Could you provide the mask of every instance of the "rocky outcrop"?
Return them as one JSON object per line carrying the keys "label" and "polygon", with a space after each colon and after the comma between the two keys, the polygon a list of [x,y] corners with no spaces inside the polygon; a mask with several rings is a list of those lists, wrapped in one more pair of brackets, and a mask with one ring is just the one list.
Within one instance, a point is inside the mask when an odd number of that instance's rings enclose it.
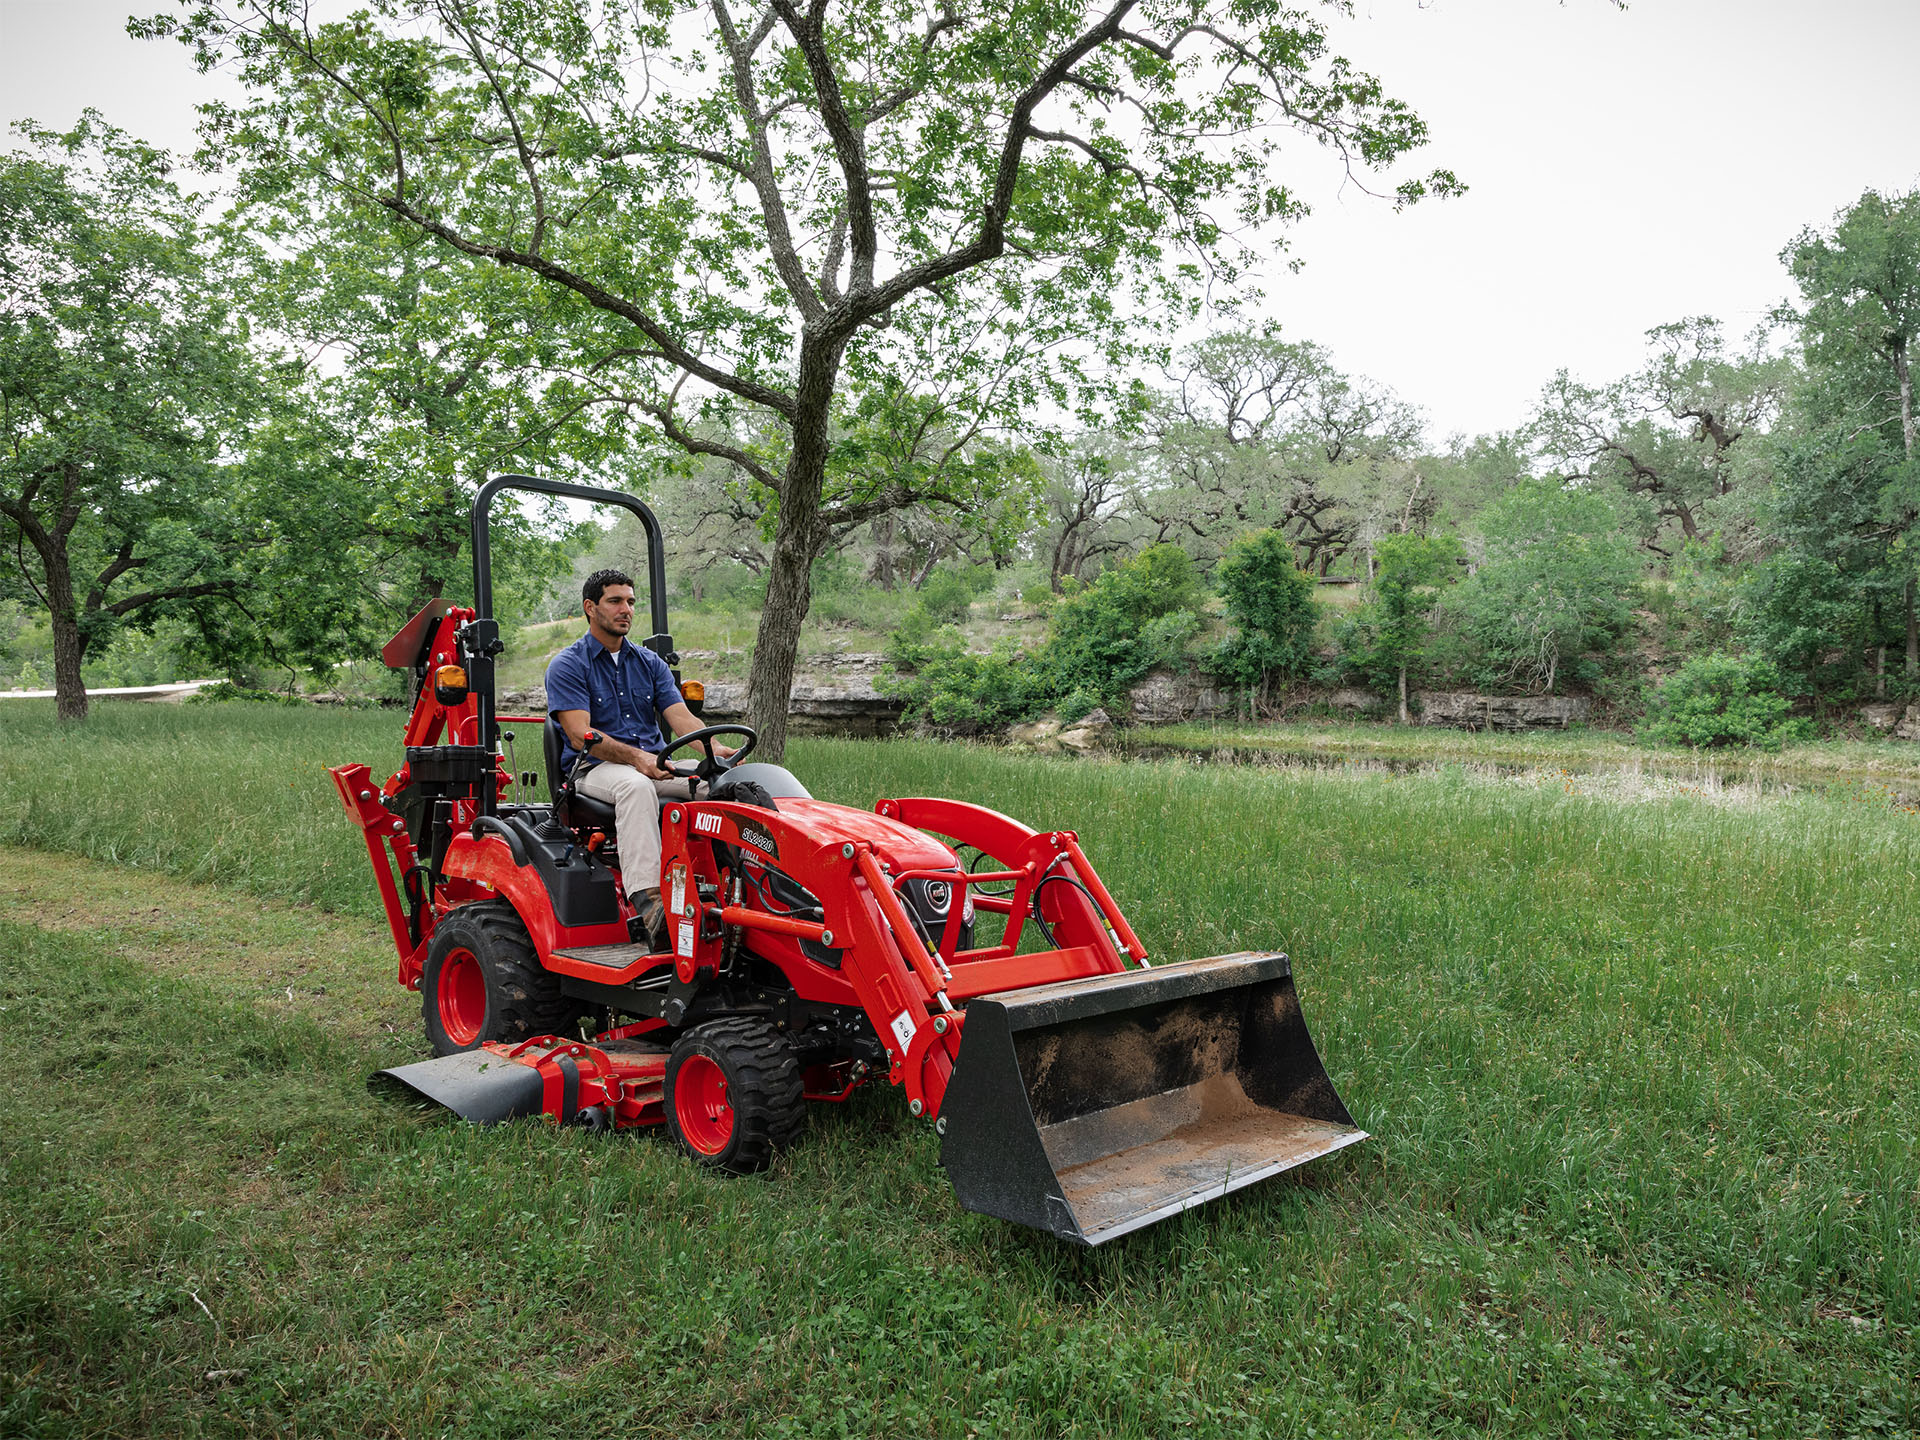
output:
{"label": "rocky outcrop", "polygon": [[1227,694],[1192,677],[1157,669],[1133,687],[1127,696],[1130,719],[1139,724],[1169,724],[1184,720],[1210,718],[1231,712],[1234,703]]}
{"label": "rocky outcrop", "polygon": [[1062,730],[1062,722],[1052,717],[1015,725],[1009,728],[1006,739],[1009,745],[1039,748],[1053,748],[1057,743],[1056,738]]}
{"label": "rocky outcrop", "polygon": [[[839,655],[810,656],[796,677],[790,694],[789,733],[873,736],[893,733],[904,705],[881,693],[876,682],[887,665],[883,654],[852,651]],[[744,681],[708,680],[702,717],[710,723],[747,723],[747,686]],[[541,687],[503,692],[498,702],[503,713],[545,713],[547,696]],[[682,672],[688,679],[699,678],[715,652],[691,650],[682,652]]]}
{"label": "rocky outcrop", "polygon": [[1114,728],[1113,721],[1104,709],[1097,708],[1091,713],[1061,730],[1057,741],[1065,749],[1084,754],[1101,749],[1105,740]]}
{"label": "rocky outcrop", "polygon": [[1592,712],[1592,700],[1577,696],[1487,696],[1469,692],[1419,692],[1412,698],[1421,725],[1468,729],[1519,730],[1542,728],[1561,728],[1588,720]]}
{"label": "rocky outcrop", "polygon": [[[902,701],[881,693],[877,682],[885,666],[884,655],[850,652],[846,655],[809,657],[807,668],[796,675],[789,697],[789,733],[865,737],[891,734],[896,729],[904,706]],[[707,682],[703,716],[711,724],[747,722],[747,684],[742,681]],[[694,652],[688,652],[686,659],[697,658]]]}
{"label": "rocky outcrop", "polygon": [[1104,709],[1096,709],[1084,717],[1068,724],[1050,716],[1011,727],[1006,736],[1009,746],[1047,753],[1073,752],[1079,754],[1090,754],[1103,749],[1105,740],[1114,728],[1114,722]]}
{"label": "rocky outcrop", "polygon": [[1335,690],[1328,699],[1333,709],[1367,715],[1382,713],[1386,706],[1384,699],[1364,689],[1348,687]]}
{"label": "rocky outcrop", "polygon": [[1920,742],[1920,701],[1907,706],[1904,717],[1893,729],[1891,733],[1898,739]]}

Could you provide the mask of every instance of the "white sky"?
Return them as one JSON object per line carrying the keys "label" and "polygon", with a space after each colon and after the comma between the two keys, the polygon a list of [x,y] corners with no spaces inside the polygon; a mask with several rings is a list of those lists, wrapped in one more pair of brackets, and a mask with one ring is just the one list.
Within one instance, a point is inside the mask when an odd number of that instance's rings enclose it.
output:
{"label": "white sky", "polygon": [[[1452,167],[1472,188],[1461,200],[1423,203],[1405,214],[1339,183],[1325,154],[1300,145],[1300,181],[1316,212],[1291,232],[1292,254],[1307,263],[1297,276],[1274,266],[1266,308],[1294,337],[1328,344],[1344,367],[1388,383],[1427,412],[1435,439],[1516,425],[1556,367],[1602,381],[1637,365],[1646,328],[1691,314],[1715,314],[1743,333],[1789,290],[1777,253],[1803,225],[1824,223],[1868,187],[1899,191],[1920,185],[1920,0],[1638,0],[1624,13],[1599,0],[1358,0],[1355,18],[1337,27],[1338,46],[1427,120],[1432,139],[1415,168]],[[0,117],[66,125],[88,104],[152,144],[191,149],[194,105],[212,92],[177,45],[133,42],[124,33],[125,16],[173,8],[163,0],[0,0]]]}

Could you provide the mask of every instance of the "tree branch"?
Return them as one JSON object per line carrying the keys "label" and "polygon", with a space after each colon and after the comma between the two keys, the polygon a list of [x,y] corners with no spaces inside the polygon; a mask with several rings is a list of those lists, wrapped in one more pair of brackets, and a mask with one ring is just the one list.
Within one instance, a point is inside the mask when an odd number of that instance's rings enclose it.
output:
{"label": "tree branch", "polygon": [[811,283],[794,243],[767,136],[767,121],[758,108],[751,58],[773,28],[774,10],[769,10],[743,42],[723,0],[710,0],[711,9],[731,61],[734,88],[748,134],[752,157],[747,175],[759,199],[771,256],[777,272],[804,317],[811,322],[824,313],[825,306]]}
{"label": "tree branch", "polygon": [[526,269],[579,295],[596,308],[629,321],[652,341],[667,361],[685,373],[791,419],[796,409],[792,395],[710,365],[688,350],[657,321],[640,308],[546,258],[506,246],[476,242],[416,209],[397,194],[376,197],[379,204],[464,254]]}

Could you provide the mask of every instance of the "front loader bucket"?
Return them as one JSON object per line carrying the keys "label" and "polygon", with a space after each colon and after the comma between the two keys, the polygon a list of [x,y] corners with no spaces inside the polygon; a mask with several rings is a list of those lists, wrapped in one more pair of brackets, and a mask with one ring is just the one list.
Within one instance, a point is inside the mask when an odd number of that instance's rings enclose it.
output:
{"label": "front loader bucket", "polygon": [[478,1049],[380,1070],[369,1079],[369,1089],[410,1091],[478,1124],[489,1125],[543,1113],[543,1077],[536,1068]]}
{"label": "front loader bucket", "polygon": [[1366,1138],[1336,1094],[1304,1023],[1285,954],[1247,952],[978,997],[968,1001],[961,1045],[940,1111],[946,1123],[940,1159],[963,1207],[1041,1229],[1079,1245],[1097,1245]]}

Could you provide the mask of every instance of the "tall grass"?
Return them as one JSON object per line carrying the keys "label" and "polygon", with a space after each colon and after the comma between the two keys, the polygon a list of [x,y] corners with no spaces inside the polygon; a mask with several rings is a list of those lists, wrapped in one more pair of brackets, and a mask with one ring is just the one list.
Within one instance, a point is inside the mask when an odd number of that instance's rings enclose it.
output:
{"label": "tall grass", "polygon": [[[336,1039],[295,1042],[208,997],[24,937],[0,1029],[14,1073],[43,1077],[6,1099],[8,1210],[19,1204],[4,1355],[184,1426],[570,1434],[582,1415],[651,1433],[832,1434],[1910,1434],[1920,1427],[1920,1156],[1920,815],[1807,797],[1742,807],[1677,800],[1632,805],[1473,780],[1056,761],[951,745],[812,741],[795,744],[789,762],[820,796],[866,805],[881,794],[945,793],[1078,832],[1150,948],[1166,959],[1270,945],[1291,952],[1309,1021],[1369,1144],[1088,1256],[955,1210],[934,1165],[932,1138],[887,1095],[823,1114],[771,1185],[709,1182],[649,1144],[414,1126],[351,1097],[365,1058]],[[397,717],[235,707],[105,708],[73,735],[36,713],[14,723],[0,768],[0,836],[373,915],[365,858],[320,768],[341,759],[396,762]],[[112,1149],[155,1157],[141,1117],[151,1108],[191,1118],[152,1177],[109,1172]],[[154,1275],[207,1278],[229,1305],[217,1337]],[[77,1247],[119,1297],[83,1314],[57,1278]],[[168,1367],[249,1369],[234,1404],[204,1403]],[[188,1223],[201,1192],[242,1208]]]}

